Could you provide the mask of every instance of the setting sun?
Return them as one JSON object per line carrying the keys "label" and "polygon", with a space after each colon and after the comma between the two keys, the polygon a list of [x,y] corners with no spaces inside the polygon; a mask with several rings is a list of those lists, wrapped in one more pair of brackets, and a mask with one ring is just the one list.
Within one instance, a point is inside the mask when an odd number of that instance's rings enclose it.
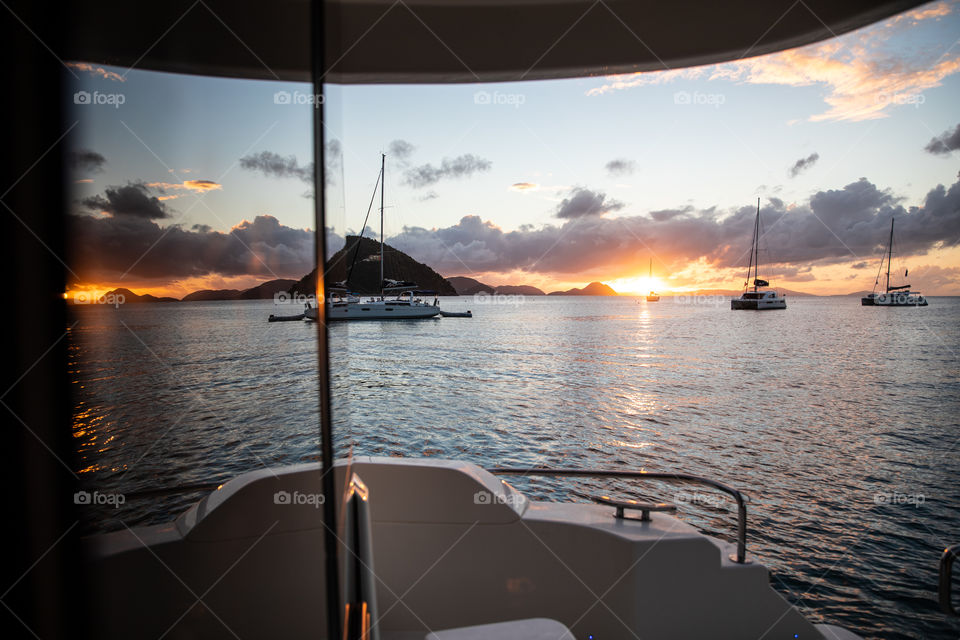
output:
{"label": "setting sun", "polygon": [[658,277],[638,276],[630,278],[624,278],[608,281],[610,286],[622,294],[630,294],[645,295],[650,292],[653,291],[663,294],[667,288],[663,282]]}

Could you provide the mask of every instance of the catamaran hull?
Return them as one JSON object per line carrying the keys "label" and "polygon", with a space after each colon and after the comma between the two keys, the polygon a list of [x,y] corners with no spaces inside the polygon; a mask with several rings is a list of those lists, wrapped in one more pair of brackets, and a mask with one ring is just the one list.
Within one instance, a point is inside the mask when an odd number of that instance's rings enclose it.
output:
{"label": "catamaran hull", "polygon": [[731,302],[731,310],[763,310],[786,309],[786,301],[782,299],[774,300],[755,300],[733,299]]}
{"label": "catamaran hull", "polygon": [[439,307],[427,305],[422,306],[388,305],[374,305],[351,304],[342,307],[338,306],[328,307],[327,320],[379,320],[402,319],[423,319],[435,317],[440,313]]}
{"label": "catamaran hull", "polygon": [[862,306],[908,307],[919,306],[928,306],[928,303],[924,296],[919,294],[893,293],[888,294],[872,294],[862,298],[861,301]]}

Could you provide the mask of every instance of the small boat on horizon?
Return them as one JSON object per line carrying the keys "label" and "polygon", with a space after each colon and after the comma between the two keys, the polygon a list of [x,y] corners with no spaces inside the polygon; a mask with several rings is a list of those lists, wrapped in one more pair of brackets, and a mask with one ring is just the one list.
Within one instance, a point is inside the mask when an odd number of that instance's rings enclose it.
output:
{"label": "small boat on horizon", "polygon": [[[894,221],[892,217],[887,250],[882,258],[873,290],[871,293],[861,299],[861,306],[868,306],[905,307],[912,306],[927,306],[928,302],[921,293],[910,291],[911,284],[895,286],[890,286],[890,278],[894,228]],[[879,294],[875,292],[879,283],[879,275],[885,261],[887,266],[886,275],[886,283],[884,292]],[[904,278],[908,277],[908,269],[905,269]]]}
{"label": "small boat on horizon", "polygon": [[[744,284],[744,290],[740,297],[731,300],[731,310],[761,310],[786,309],[786,301],[785,296],[772,289],[762,289],[770,286],[767,280],[759,279],[759,251],[760,229],[760,200],[758,197],[757,211],[755,222],[746,282]],[[753,273],[753,287],[749,290],[751,269]]]}
{"label": "small boat on horizon", "polygon": [[[646,302],[657,302],[660,300],[660,296],[655,291],[651,290],[646,297]],[[652,282],[652,259],[651,257],[649,267],[648,280]]]}

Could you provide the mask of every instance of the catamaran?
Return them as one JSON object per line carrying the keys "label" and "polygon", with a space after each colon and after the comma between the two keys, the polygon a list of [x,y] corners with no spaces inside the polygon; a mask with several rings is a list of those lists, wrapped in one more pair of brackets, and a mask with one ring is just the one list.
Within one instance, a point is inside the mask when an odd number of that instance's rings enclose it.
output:
{"label": "catamaran", "polygon": [[[660,300],[660,296],[655,291],[651,290],[646,297],[646,302],[656,302]],[[650,262],[648,277],[648,281],[652,282],[652,259],[651,257]]]}
{"label": "catamaran", "polygon": [[[874,287],[873,292],[861,299],[862,306],[886,306],[890,307],[927,306],[928,302],[922,294],[910,290],[910,284],[895,286],[890,286],[890,275],[893,243],[894,219],[891,219],[890,232],[887,249],[881,261]],[[879,274],[883,267],[884,262],[887,262],[885,291],[879,295],[876,291],[879,281]],[[904,277],[908,277],[908,269],[905,269]]]}
{"label": "catamaran", "polygon": [[[6,556],[27,562],[45,549],[33,566],[8,570],[18,590],[3,603],[27,631],[36,624],[44,637],[145,637],[377,639],[667,638],[675,640],[763,638],[853,639],[855,634],[827,624],[815,624],[774,590],[760,557],[747,554],[747,499],[740,491],[709,477],[616,468],[483,468],[472,463],[434,458],[355,458],[335,461],[333,409],[328,384],[331,363],[328,333],[317,330],[320,461],[258,470],[208,486],[209,493],[173,521],[132,527],[83,539],[83,562],[74,506],[62,497],[76,484],[27,437],[10,436],[9,473],[33,487],[28,499],[7,500],[4,513],[14,541]],[[51,50],[70,60],[207,76],[298,82],[311,78],[316,97],[324,98],[324,82],[413,84],[553,79],[725,62],[747,49],[763,54],[817,41],[897,14],[920,0],[809,1],[810,11],[781,11],[781,3],[751,0],[737,13],[707,5],[615,2],[616,16],[632,34],[656,24],[657,52],[588,24],[567,28],[585,2],[525,0],[510,2],[413,2],[409,12],[391,12],[386,0],[270,3],[205,0],[206,12],[184,12],[174,3],[110,3],[110,12],[91,2],[74,3],[70,28],[47,30],[42,47],[12,26],[23,62],[45,70]],[[736,533],[731,541],[706,535],[676,515],[676,505],[594,496],[597,504],[532,500],[502,478],[510,475],[603,480],[619,493],[640,482],[668,480],[723,492],[735,506]],[[7,404],[24,409],[31,426],[57,447],[69,431],[60,408],[65,349],[52,349],[39,367],[28,349],[10,354],[10,369],[32,371],[29,379],[8,389]],[[66,280],[65,267],[31,244],[15,255],[18,265],[36,266],[31,286],[18,289],[30,302],[11,309],[24,336],[44,345],[62,340],[63,322],[38,322],[36,312]],[[13,108],[36,124],[11,137],[12,157],[57,157],[63,149],[49,147],[49,132],[61,129],[60,112],[36,105],[61,104],[66,96],[35,73],[17,76],[46,98],[38,102],[12,101]],[[23,184],[37,185],[18,211],[45,239],[57,240],[67,211],[56,218],[62,162],[36,162]],[[414,11],[420,23],[443,35],[456,55],[436,55],[436,38],[416,37],[405,16]],[[322,173],[326,109],[313,110],[314,166]],[[322,248],[325,224],[324,180],[316,180],[315,222]],[[941,568],[941,602],[950,606],[951,547]],[[157,25],[171,25],[159,46],[142,49]],[[525,37],[476,37],[500,26]],[[376,38],[342,37],[369,31],[372,13],[378,15]],[[25,25],[43,12],[21,1]],[[552,51],[530,66],[530,53],[542,43]],[[348,428],[365,422],[348,411],[338,418]],[[826,568],[830,559],[810,555],[804,562]],[[463,400],[447,394],[431,401],[453,403]],[[750,537],[770,535],[755,523]],[[490,102],[490,94],[480,90],[476,103]],[[58,43],[60,32],[69,33],[69,46]],[[829,510],[822,517],[824,527],[835,521]],[[563,47],[551,50],[565,27]],[[131,37],[110,37],[122,29]]]}
{"label": "catamaran", "polygon": [[[769,282],[758,277],[759,268],[760,213],[760,199],[758,198],[757,212],[754,226],[752,244],[746,282],[744,284],[744,290],[740,297],[731,300],[731,310],[755,310],[786,309],[786,298],[773,289],[762,289],[769,286]],[[753,287],[749,290],[751,269],[753,273]]]}
{"label": "catamaran", "polygon": [[[437,297],[431,303],[416,295],[433,292],[418,291],[417,283],[386,279],[384,275],[384,237],[383,228],[385,172],[385,154],[381,154],[381,169],[378,179],[380,194],[380,296],[361,297],[349,291],[350,276],[338,286],[330,288],[326,308],[326,320],[401,319],[418,319],[435,317],[441,314]],[[305,310],[305,318],[317,321],[318,309],[313,307]]]}

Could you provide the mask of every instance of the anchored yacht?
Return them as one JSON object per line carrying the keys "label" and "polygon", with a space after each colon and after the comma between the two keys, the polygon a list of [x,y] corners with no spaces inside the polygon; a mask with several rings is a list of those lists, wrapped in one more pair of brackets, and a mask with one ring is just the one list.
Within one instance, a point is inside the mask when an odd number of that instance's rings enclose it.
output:
{"label": "anchored yacht", "polygon": [[[759,264],[760,212],[760,201],[758,197],[757,212],[754,225],[752,243],[747,275],[747,280],[744,285],[745,289],[741,296],[731,300],[731,310],[761,310],[786,309],[786,299],[775,290],[763,288],[769,286],[769,281],[758,278]],[[749,290],[750,277],[753,270],[753,287]]]}
{"label": "anchored yacht", "polygon": [[[383,227],[385,172],[385,154],[381,154],[381,167],[377,182],[380,190],[380,295],[363,297],[349,292],[350,274],[343,283],[330,289],[326,309],[326,320],[373,320],[396,319],[422,319],[435,317],[441,314],[436,295],[432,304],[414,295],[432,293],[417,291],[418,284],[393,280],[384,278],[384,242]],[[305,319],[318,320],[318,308],[310,307],[305,310]]]}
{"label": "anchored yacht", "polygon": [[[925,306],[929,305],[926,299],[921,293],[910,291],[911,284],[891,286],[890,279],[894,234],[894,221],[892,217],[887,249],[881,261],[873,292],[860,299],[862,306],[879,306],[894,307]],[[886,282],[884,291],[878,294],[876,290],[879,283],[879,271],[883,269],[884,262],[886,262]],[[905,270],[904,277],[908,276],[908,270]]]}
{"label": "anchored yacht", "polygon": [[[646,297],[646,302],[656,302],[660,300],[660,296],[655,291],[651,290]],[[649,268],[648,280],[652,282],[652,259],[651,257]]]}

